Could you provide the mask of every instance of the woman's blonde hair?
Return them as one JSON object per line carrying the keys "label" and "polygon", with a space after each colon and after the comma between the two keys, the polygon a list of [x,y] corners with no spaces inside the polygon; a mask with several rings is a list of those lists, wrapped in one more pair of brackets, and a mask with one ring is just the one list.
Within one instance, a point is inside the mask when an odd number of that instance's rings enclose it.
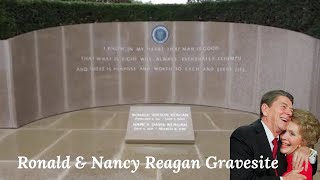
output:
{"label": "woman's blonde hair", "polygon": [[294,109],[293,112],[292,118],[292,122],[296,123],[299,127],[301,136],[306,144],[306,146],[311,147],[318,142],[318,140],[320,136],[320,123],[313,114],[307,111],[300,109]]}

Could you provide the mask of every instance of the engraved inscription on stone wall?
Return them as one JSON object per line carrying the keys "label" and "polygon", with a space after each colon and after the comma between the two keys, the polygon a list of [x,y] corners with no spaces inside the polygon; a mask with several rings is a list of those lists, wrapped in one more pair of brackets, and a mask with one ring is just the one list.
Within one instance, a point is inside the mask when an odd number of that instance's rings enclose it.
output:
{"label": "engraved inscription on stone wall", "polygon": [[[83,55],[79,57],[79,64],[75,69],[76,72],[101,72],[124,71],[128,72],[133,71],[141,71],[164,72],[168,71],[187,72],[227,72],[244,73],[248,71],[241,61],[243,61],[243,57],[239,55],[221,55],[220,51],[222,51],[220,47],[212,45],[213,46],[185,47],[127,47],[105,46],[103,49],[105,55],[101,56],[97,56]],[[157,53],[156,57],[149,54]],[[107,55],[109,54],[113,54],[113,56]],[[146,56],[147,53],[149,56]]]}

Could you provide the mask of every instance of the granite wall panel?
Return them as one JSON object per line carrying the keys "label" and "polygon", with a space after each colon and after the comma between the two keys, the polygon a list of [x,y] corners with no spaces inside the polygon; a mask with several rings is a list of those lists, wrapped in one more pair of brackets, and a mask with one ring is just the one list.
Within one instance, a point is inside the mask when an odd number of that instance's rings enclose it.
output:
{"label": "granite wall panel", "polygon": [[240,56],[242,60],[234,61],[228,61],[227,72],[227,81],[228,103],[228,107],[234,109],[241,109],[245,111],[251,111],[255,108],[254,105],[254,99],[252,98],[255,93],[255,84],[256,68],[258,48],[257,44],[258,34],[258,27],[254,25],[236,24],[232,24],[232,30],[230,34],[230,42],[229,57]]}
{"label": "granite wall panel", "polygon": [[201,89],[201,104],[215,106],[226,107],[227,97],[227,73],[222,71],[218,71],[218,68],[226,67],[228,61],[223,58],[228,57],[229,41],[229,36],[230,28],[229,24],[225,23],[213,23],[208,26],[203,22],[204,29],[203,34],[204,38],[203,46],[208,48],[200,54],[205,58],[202,62],[202,66],[205,70],[202,75],[202,82],[198,82],[202,84]]}
{"label": "granite wall panel", "polygon": [[[175,101],[176,95],[176,75],[175,77],[176,72],[173,67],[175,67],[177,62],[176,60],[177,58],[176,51],[174,50],[177,44],[175,44],[176,34],[176,23],[164,22],[159,23],[157,22],[153,22],[144,24],[145,28],[144,33],[145,34],[144,39],[145,44],[141,45],[148,50],[144,51],[143,57],[146,61],[143,61],[144,67],[148,69],[145,72],[146,92],[146,96],[145,101],[153,103],[171,103]],[[152,39],[152,33],[155,27],[160,26],[158,25],[165,26],[168,30],[168,40],[163,44],[159,44]]]}
{"label": "granite wall panel", "polygon": [[[199,26],[195,26],[191,23],[185,22],[176,23],[175,31],[176,41],[176,46],[181,48],[176,53],[177,58],[176,66],[181,68],[181,71],[175,71],[175,83],[176,95],[175,102],[184,104],[188,104],[195,103],[200,100],[201,96],[199,95],[203,92],[199,92],[199,78],[202,77],[200,73],[202,71],[193,71],[188,68],[200,68],[201,61],[184,61],[185,58],[190,57],[200,57],[200,52],[199,48],[204,47],[204,37],[203,33],[204,27],[202,23],[199,23]],[[188,89],[188,91],[185,90]]]}
{"label": "granite wall panel", "polygon": [[[282,62],[287,59],[288,53],[288,32],[282,29],[263,26],[260,26],[258,35],[259,37],[257,64],[258,64],[257,68],[256,91],[257,93],[255,99],[260,99],[264,93],[268,92],[272,89],[282,89],[286,91],[284,81],[285,83],[285,72],[286,64]],[[260,112],[260,101],[255,100],[255,112],[258,113]]]}
{"label": "granite wall panel", "polygon": [[[5,41],[0,41],[0,108],[0,128],[2,127],[6,128],[17,127],[16,121],[15,120],[13,116],[14,116],[14,110],[12,97],[12,89],[10,86],[12,82],[8,82],[11,81],[10,75],[11,77],[11,67],[9,63],[11,63],[10,56],[9,47],[8,49],[9,45],[8,41],[3,40]],[[11,114],[10,112],[11,109]]]}
{"label": "granite wall panel", "polygon": [[63,74],[63,52],[61,47],[62,45],[62,32],[61,28],[48,28],[50,29],[41,30],[37,31],[37,47],[39,70],[39,80],[41,99],[42,113],[42,117],[53,115],[64,111],[64,91],[63,87],[64,83]]}
{"label": "granite wall panel", "polygon": [[311,104],[310,100],[311,96],[312,80],[312,73],[314,62],[314,60],[316,41],[314,38],[302,34],[298,34],[292,31],[288,31],[288,57],[285,62],[286,66],[285,73],[285,82],[284,80],[285,87],[295,98],[294,107],[301,108],[309,110],[311,109]]}
{"label": "granite wall panel", "polygon": [[7,55],[8,55],[9,52],[7,52],[6,43],[8,42],[4,41],[0,41],[0,52],[1,56],[0,61],[0,93],[7,93],[8,91],[8,84],[7,79],[8,67],[7,65],[9,60]]}
{"label": "granite wall panel", "polygon": [[96,70],[94,73],[95,81],[95,90],[96,106],[104,106],[108,105],[119,104],[119,98],[120,74],[112,69],[117,67],[117,63],[114,57],[116,57],[119,52],[118,47],[120,48],[119,39],[115,37],[119,37],[119,23],[112,23],[110,24],[102,23],[100,24],[94,24],[93,27],[92,37],[93,39],[93,54],[95,58],[94,63]]}
{"label": "granite wall panel", "polygon": [[320,40],[316,40],[316,45],[314,48],[314,55],[313,62],[312,81],[312,86],[310,99],[311,107],[311,112],[315,114],[318,119],[320,119],[320,110],[319,112],[320,106]]}
{"label": "granite wall panel", "polygon": [[16,115],[16,119],[18,126],[21,126],[31,122],[41,117],[41,113],[39,107],[39,100],[40,96],[38,87],[37,86],[37,74],[36,57],[35,40],[35,36],[34,31],[26,34],[21,35],[12,39],[10,39],[11,49],[13,82],[15,101]]}
{"label": "granite wall panel", "polygon": [[64,44],[65,48],[63,53],[65,53],[66,65],[67,96],[68,100],[68,109],[67,111],[93,107],[93,101],[92,97],[93,89],[92,84],[93,78],[91,68],[91,60],[89,60],[93,58],[92,50],[90,44],[90,24],[80,25],[64,26]]}
{"label": "granite wall panel", "polygon": [[119,68],[118,72],[121,73],[120,78],[120,82],[121,84],[119,89],[121,94],[120,95],[120,104],[127,104],[139,102],[144,102],[145,94],[145,84],[146,80],[144,71],[140,71],[139,68],[144,66],[144,63],[137,59],[144,56],[144,52],[136,51],[136,47],[144,47],[144,39],[145,35],[144,33],[145,27],[140,23],[120,23],[119,26],[119,35],[120,47],[127,47],[133,49],[122,50],[117,53],[117,58],[119,58],[117,67]]}
{"label": "granite wall panel", "polygon": [[[208,105],[258,113],[260,98],[266,92],[273,89],[283,89],[292,93],[295,97],[296,107],[310,110],[319,117],[320,97],[320,57],[319,53],[320,42],[312,37],[291,31],[271,27],[242,24],[206,22],[118,22],[116,23],[101,23],[77,25],[58,27],[40,30],[15,37],[7,41],[0,41],[0,104],[2,108],[0,112],[0,127],[17,127],[47,116],[75,110],[101,106],[124,104],[157,103],[174,103]],[[168,29],[168,40],[163,43],[156,42],[153,38],[152,32],[158,26],[162,26]],[[12,64],[12,73],[8,71],[9,65],[9,58]]]}

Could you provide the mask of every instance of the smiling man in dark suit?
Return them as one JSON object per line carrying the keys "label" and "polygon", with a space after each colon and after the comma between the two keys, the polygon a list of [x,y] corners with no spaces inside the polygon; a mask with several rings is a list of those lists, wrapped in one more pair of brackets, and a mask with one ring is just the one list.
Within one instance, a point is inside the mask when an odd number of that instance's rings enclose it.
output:
{"label": "smiling man in dark suit", "polygon": [[[280,90],[275,90],[267,93],[262,97],[260,105],[260,114],[261,118],[249,125],[237,128],[232,134],[230,138],[230,156],[231,160],[260,160],[261,154],[265,159],[268,158],[271,160],[275,159],[278,160],[278,168],[276,169],[259,168],[255,169],[251,168],[247,169],[243,167],[238,169],[234,168],[230,170],[230,180],[302,180],[306,177],[298,173],[302,170],[302,165],[304,161],[308,161],[309,153],[309,148],[303,147],[299,148],[296,156],[296,164],[297,170],[294,170],[282,177],[282,175],[286,170],[286,159],[284,154],[281,154],[279,150],[280,146],[279,135],[286,130],[288,123],[291,119],[293,108],[293,97],[290,93]],[[315,173],[317,168],[315,163],[313,166],[313,173]]]}

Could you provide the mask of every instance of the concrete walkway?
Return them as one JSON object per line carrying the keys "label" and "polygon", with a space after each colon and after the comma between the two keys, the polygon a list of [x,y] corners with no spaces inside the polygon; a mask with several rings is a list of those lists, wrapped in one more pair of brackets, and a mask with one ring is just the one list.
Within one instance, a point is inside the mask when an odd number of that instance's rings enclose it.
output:
{"label": "concrete walkway", "polygon": [[[184,144],[180,145],[170,144],[126,144],[124,141],[126,131],[127,121],[130,106],[114,106],[77,111],[63,114],[43,119],[32,123],[18,129],[0,129],[0,180],[11,180],[62,179],[66,180],[71,179],[83,180],[94,179],[121,180],[126,179],[135,180],[142,180],[146,179],[155,180],[177,180],[181,179],[186,180],[205,180],[210,179],[229,180],[229,170],[224,167],[220,168],[210,169],[205,165],[205,160],[211,156],[216,156],[217,160],[229,160],[229,139],[230,135],[235,128],[252,122],[258,119],[258,115],[249,113],[226,109],[201,106],[191,106],[194,127],[196,139],[196,144]],[[66,169],[17,169],[18,165],[18,156],[23,156],[29,159],[58,160],[56,156],[60,156],[60,161],[70,158],[70,168]],[[201,168],[187,169],[182,169],[177,173],[172,172],[175,169],[146,169],[146,156],[153,156],[157,160],[180,160],[185,162],[191,162],[189,160],[198,160],[201,164]],[[118,167],[110,169],[107,163],[113,160],[140,160],[140,164],[136,172],[132,173],[130,172],[135,169],[132,163],[127,169]],[[101,155],[107,167],[99,168],[92,160],[93,157],[99,159]],[[83,169],[76,168],[76,158],[80,156],[84,157],[83,162],[87,162]],[[320,180],[320,171],[313,179]],[[315,148],[320,152],[320,145]]]}

